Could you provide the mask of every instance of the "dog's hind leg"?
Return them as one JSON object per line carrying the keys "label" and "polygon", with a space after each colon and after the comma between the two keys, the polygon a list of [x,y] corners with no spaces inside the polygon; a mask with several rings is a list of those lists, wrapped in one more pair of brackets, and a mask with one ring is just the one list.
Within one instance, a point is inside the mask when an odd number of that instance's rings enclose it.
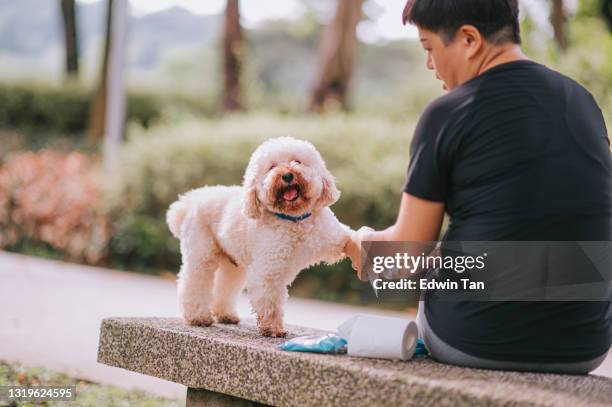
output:
{"label": "dog's hind leg", "polygon": [[213,297],[213,287],[214,273],[218,266],[217,248],[213,238],[206,227],[200,223],[196,212],[197,208],[192,208],[186,215],[183,226],[181,240],[182,266],[177,280],[179,305],[185,322],[191,325],[208,326],[214,322],[210,307]]}
{"label": "dog's hind leg", "polygon": [[215,276],[214,293],[214,297],[212,309],[217,322],[227,324],[235,324],[239,323],[239,318],[236,309],[236,303],[245,285],[246,274],[244,269],[233,264],[227,259],[223,258],[219,263],[219,267]]}

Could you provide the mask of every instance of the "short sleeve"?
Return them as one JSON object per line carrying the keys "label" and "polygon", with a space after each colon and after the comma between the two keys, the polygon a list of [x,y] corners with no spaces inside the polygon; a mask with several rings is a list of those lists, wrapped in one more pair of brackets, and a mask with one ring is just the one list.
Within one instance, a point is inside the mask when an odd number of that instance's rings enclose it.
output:
{"label": "short sleeve", "polygon": [[417,125],[411,145],[410,156],[410,161],[407,173],[407,178],[403,190],[409,194],[425,200],[440,202],[444,202],[447,196],[449,183],[447,171],[448,166],[444,162],[444,154],[440,151],[442,132],[447,115],[440,111],[440,107],[430,106],[422,115]]}
{"label": "short sleeve", "polygon": [[600,132],[601,136],[608,145],[609,146],[611,145],[610,140],[608,136],[608,130],[607,130],[603,112],[597,103],[594,97],[589,93],[590,96],[593,104],[594,104],[597,117],[597,119],[595,123],[599,123],[600,127]]}

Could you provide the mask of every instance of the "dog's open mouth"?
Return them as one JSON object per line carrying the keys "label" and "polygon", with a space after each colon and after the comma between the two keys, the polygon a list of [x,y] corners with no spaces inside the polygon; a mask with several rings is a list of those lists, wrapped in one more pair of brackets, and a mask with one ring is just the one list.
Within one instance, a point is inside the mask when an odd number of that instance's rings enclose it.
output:
{"label": "dog's open mouth", "polygon": [[279,197],[282,197],[283,200],[290,202],[296,201],[300,196],[300,189],[299,185],[291,185],[281,189],[279,192]]}

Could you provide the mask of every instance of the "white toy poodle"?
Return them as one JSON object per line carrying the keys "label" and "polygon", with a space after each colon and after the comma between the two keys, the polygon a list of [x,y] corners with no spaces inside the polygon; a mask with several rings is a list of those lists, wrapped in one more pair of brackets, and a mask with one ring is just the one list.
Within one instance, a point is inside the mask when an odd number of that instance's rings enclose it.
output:
{"label": "white toy poodle", "polygon": [[209,326],[215,321],[234,325],[240,321],[236,311],[236,299],[246,286],[252,308],[257,318],[260,333],[265,336],[282,337],[286,335],[283,325],[283,306],[288,296],[287,289],[300,271],[320,262],[335,263],[344,257],[343,250],[353,231],[339,222],[329,207],[339,199],[340,193],[320,154],[310,142],[284,137],[268,140],[258,147],[252,156],[245,173],[243,186],[208,186],[190,191],[170,206],[167,215],[167,222],[171,231],[180,241],[182,265],[178,278],[178,292],[179,302],[185,321],[192,325]]}

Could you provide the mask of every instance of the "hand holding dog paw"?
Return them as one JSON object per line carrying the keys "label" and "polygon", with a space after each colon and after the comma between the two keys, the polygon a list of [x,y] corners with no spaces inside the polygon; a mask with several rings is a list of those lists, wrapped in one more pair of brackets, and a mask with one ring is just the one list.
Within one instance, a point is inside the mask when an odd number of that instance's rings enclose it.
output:
{"label": "hand holding dog paw", "polygon": [[374,232],[374,229],[364,226],[353,234],[351,238],[347,243],[344,250],[345,254],[351,259],[352,264],[352,268],[356,271],[358,278],[362,281],[367,281],[367,276],[364,275],[361,266],[361,241],[367,241],[372,233]]}
{"label": "hand holding dog paw", "polygon": [[361,242],[362,241],[369,241],[370,239],[370,235],[376,231],[372,228],[367,226],[362,226],[357,232],[357,233],[360,237]]}

